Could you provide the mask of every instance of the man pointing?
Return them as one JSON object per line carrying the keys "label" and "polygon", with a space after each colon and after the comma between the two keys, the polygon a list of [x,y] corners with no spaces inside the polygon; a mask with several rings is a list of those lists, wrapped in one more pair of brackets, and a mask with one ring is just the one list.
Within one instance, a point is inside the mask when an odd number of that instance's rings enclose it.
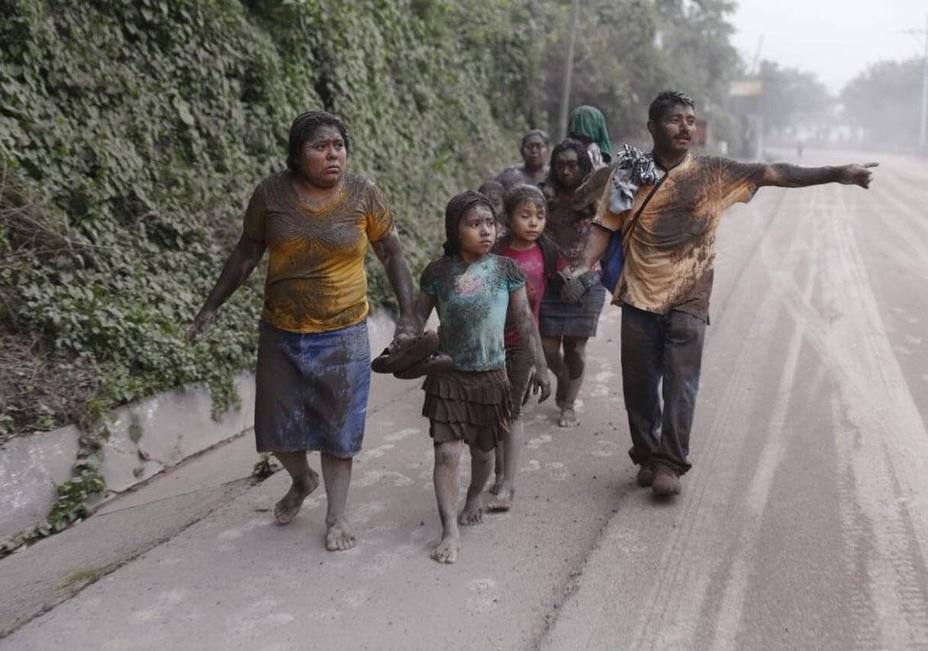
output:
{"label": "man pointing", "polygon": [[680,493],[680,477],[692,467],[687,460],[713,276],[717,230],[723,211],[735,203],[749,201],[761,186],[802,187],[835,182],[868,188],[875,164],[809,168],[788,164],[744,163],[722,158],[692,155],[689,151],[695,129],[694,100],[679,92],[665,91],[650,104],[648,126],[653,142],[652,152],[623,167],[620,162],[601,199],[581,264],[568,283],[580,293],[595,280],[590,270],[606,251],[614,231],[622,234],[626,262],[612,301],[622,307],[621,354],[624,394],[632,442],[630,456],[639,469],[636,480],[641,487],[651,485],[656,495],[667,496]]}

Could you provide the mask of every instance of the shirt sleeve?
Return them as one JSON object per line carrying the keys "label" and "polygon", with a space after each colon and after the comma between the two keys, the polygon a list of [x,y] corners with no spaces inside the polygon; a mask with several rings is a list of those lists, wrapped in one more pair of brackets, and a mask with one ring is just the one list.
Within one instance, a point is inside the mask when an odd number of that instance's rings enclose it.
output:
{"label": "shirt sleeve", "polygon": [[727,208],[738,202],[750,202],[756,192],[763,177],[767,166],[763,163],[745,163],[728,159],[718,159],[716,169],[716,187],[717,195],[723,209]]}
{"label": "shirt sleeve", "polygon": [[435,296],[437,292],[436,282],[437,280],[437,275],[436,268],[439,261],[433,261],[426,266],[420,277],[420,291],[431,296]]}
{"label": "shirt sleeve", "polygon": [[366,232],[369,241],[376,242],[387,236],[394,226],[394,217],[392,211],[389,207],[382,192],[373,182],[369,182],[366,200]]}
{"label": "shirt sleeve", "polygon": [[526,285],[526,278],[524,273],[515,261],[507,257],[500,257],[500,260],[503,262],[508,290],[510,293]]}
{"label": "shirt sleeve", "polygon": [[257,186],[252,194],[245,212],[243,229],[246,237],[255,242],[265,242],[266,211],[265,183],[263,182]]}

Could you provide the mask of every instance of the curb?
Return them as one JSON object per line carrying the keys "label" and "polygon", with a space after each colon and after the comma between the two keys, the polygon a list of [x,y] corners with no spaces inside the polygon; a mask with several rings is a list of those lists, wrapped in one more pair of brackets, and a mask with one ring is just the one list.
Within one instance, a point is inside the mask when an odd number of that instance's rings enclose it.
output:
{"label": "curb", "polygon": [[[255,388],[253,373],[242,373],[234,379],[240,407],[226,410],[217,421],[212,418],[212,400],[208,390],[200,385],[167,392],[113,410],[106,419],[111,435],[103,447],[103,461],[100,470],[107,484],[107,498],[127,490],[163,471],[218,444],[236,437],[253,428]],[[79,430],[71,424],[56,430],[13,439],[0,447],[0,542],[44,520],[56,500],[56,485],[69,480],[78,450]],[[385,312],[378,311],[368,318],[371,351],[380,351],[392,338],[393,322]]]}

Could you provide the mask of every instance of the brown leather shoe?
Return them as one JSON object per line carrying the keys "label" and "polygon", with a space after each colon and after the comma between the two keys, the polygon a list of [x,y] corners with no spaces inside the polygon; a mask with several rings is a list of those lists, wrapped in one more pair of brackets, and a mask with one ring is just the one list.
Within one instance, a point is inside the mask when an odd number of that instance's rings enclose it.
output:
{"label": "brown leather shoe", "polygon": [[655,471],[652,483],[652,489],[657,496],[663,497],[667,497],[681,493],[681,485],[678,476],[671,470],[662,466],[658,466]]}
{"label": "brown leather shoe", "polygon": [[636,482],[639,487],[648,487],[652,485],[654,478],[654,469],[648,465],[641,465],[636,476]]}
{"label": "brown leather shoe", "polygon": [[371,362],[371,368],[374,372],[383,373],[394,373],[408,368],[437,352],[439,341],[437,332],[430,330],[426,330],[404,346],[394,349],[393,344],[387,348],[376,358]]}

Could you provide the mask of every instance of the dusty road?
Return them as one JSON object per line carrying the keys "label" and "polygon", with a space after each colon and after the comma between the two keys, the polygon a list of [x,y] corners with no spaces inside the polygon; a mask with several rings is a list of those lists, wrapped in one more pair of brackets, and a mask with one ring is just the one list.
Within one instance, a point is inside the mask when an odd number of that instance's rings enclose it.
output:
{"label": "dusty road", "polygon": [[683,496],[664,504],[633,484],[618,365],[618,310],[608,307],[591,350],[579,430],[558,430],[552,405],[527,410],[527,440],[515,511],[487,517],[483,526],[465,529],[460,559],[455,566],[439,566],[427,557],[439,531],[431,483],[431,451],[417,383],[376,379],[365,449],[356,467],[351,502],[360,546],[338,555],[323,551],[323,495],[312,495],[300,517],[285,529],[271,524],[269,510],[287,485],[281,472],[1,641],[0,649],[394,649],[640,649],[928,648],[928,349],[923,341],[928,315],[928,164],[884,158],[872,190],[834,186],[786,191],[763,188],[751,204],[730,210],[723,227],[691,459],[695,469],[683,479]]}

